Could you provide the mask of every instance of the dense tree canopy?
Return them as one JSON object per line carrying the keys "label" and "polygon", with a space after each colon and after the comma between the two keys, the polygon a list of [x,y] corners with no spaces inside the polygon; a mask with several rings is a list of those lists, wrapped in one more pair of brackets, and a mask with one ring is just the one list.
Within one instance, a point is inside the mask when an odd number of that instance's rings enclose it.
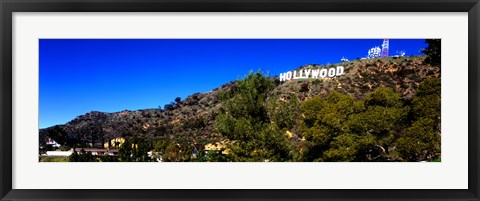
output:
{"label": "dense tree canopy", "polygon": [[260,71],[256,73],[250,73],[246,78],[238,81],[232,96],[224,98],[225,113],[218,115],[216,119],[216,127],[221,134],[233,142],[230,146],[232,160],[237,161],[280,161],[289,159],[289,152],[286,136],[280,131],[279,127],[272,123],[268,115],[267,100],[267,96],[274,86],[274,80],[270,78],[263,76]]}

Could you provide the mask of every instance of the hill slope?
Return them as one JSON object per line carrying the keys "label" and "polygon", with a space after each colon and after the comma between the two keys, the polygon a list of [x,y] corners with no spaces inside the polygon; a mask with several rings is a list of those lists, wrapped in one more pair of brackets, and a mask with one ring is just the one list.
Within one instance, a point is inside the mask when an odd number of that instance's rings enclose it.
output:
{"label": "hill slope", "polygon": [[[165,139],[180,144],[201,144],[226,142],[226,137],[220,134],[215,125],[217,116],[225,113],[224,98],[229,95],[233,96],[236,92],[237,81],[226,84],[206,93],[196,93],[183,100],[178,100],[169,104],[165,105],[164,109],[148,109],[133,111],[128,110],[111,113],[93,111],[80,116],[63,125],[59,125],[40,130],[40,147],[44,146],[48,137],[63,145],[72,146],[100,146],[112,139],[119,137],[143,141],[149,141],[153,142],[159,139]],[[417,89],[426,78],[440,78],[440,67],[431,66],[424,63],[424,57],[405,57],[401,58],[370,59],[350,61],[334,65],[322,66],[313,64],[299,67],[298,70],[311,68],[334,67],[340,65],[345,66],[345,75],[335,78],[292,80],[282,83],[275,76],[273,89],[269,91],[266,98],[268,103],[278,103],[269,110],[287,103],[291,98],[295,98],[298,104],[317,96],[325,98],[330,92],[335,91],[351,96],[356,100],[362,100],[369,93],[380,87],[390,88],[401,95],[402,99],[411,100],[415,95]],[[304,138],[299,130],[299,123],[295,122],[287,131],[290,139],[299,142]],[[273,117],[270,121],[276,121]],[[155,145],[149,145],[152,149]]]}

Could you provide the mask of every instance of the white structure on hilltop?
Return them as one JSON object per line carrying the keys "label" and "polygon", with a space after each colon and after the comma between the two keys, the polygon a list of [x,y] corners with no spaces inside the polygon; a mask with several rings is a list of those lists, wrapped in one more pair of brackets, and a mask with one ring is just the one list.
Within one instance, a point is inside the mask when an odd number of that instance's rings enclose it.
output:
{"label": "white structure on hilltop", "polygon": [[406,53],[407,52],[403,51],[398,52],[397,50],[396,55],[392,56],[395,58],[404,57]]}
{"label": "white structure on hilltop", "polygon": [[381,48],[377,46],[378,47],[374,47],[368,50],[368,54],[367,58],[377,58],[381,57],[382,48],[381,50]]}
{"label": "white structure on hilltop", "polygon": [[347,58],[343,57],[341,58],[341,62],[348,62],[349,60]]}

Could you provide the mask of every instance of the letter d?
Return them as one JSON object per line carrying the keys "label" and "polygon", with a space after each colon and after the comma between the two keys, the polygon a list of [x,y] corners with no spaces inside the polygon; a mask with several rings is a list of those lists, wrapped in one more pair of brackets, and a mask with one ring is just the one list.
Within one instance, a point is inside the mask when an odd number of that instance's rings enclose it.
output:
{"label": "letter d", "polygon": [[344,73],[344,67],[342,66],[337,66],[336,72],[336,76],[343,75]]}

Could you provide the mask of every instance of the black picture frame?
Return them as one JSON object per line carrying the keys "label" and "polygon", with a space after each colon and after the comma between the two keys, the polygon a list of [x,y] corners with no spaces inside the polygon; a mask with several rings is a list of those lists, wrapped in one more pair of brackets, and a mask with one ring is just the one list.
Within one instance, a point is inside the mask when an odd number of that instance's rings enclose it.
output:
{"label": "black picture frame", "polygon": [[[13,200],[148,200],[463,200],[468,201],[479,200],[479,147],[480,143],[478,135],[479,92],[478,81],[480,77],[479,70],[479,14],[480,8],[478,0],[376,0],[339,0],[335,1],[327,0],[234,0],[228,1],[214,0],[85,0],[0,0],[1,20],[1,44],[0,93],[2,98],[0,106],[0,196],[2,201]],[[12,12],[468,12],[468,108],[468,152],[468,189],[462,190],[448,190],[443,189],[433,190],[318,190],[216,190],[107,190],[92,189],[74,190],[34,190],[12,189]]]}

